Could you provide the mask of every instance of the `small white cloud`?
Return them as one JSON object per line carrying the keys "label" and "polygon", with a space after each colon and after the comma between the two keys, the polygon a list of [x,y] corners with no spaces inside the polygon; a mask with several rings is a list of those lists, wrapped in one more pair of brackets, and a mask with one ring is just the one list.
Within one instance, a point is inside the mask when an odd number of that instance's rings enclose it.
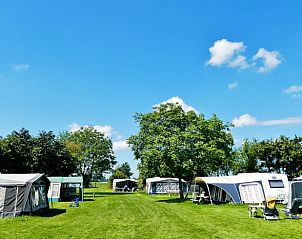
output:
{"label": "small white cloud", "polygon": [[238,118],[234,118],[232,121],[233,125],[236,127],[251,126],[255,125],[260,126],[267,126],[286,125],[293,125],[302,124],[302,117],[290,117],[283,119],[276,119],[263,121],[259,121],[254,117],[248,114],[243,114],[245,115],[242,115]]}
{"label": "small white cloud", "polygon": [[263,126],[267,126],[282,125],[293,125],[302,124],[302,117],[288,117],[290,118],[281,119],[271,120],[263,121],[259,122],[259,125]]}
{"label": "small white cloud", "polygon": [[302,95],[302,85],[295,85],[297,86],[292,86],[284,90],[284,93],[290,95],[292,95],[290,96],[294,98],[301,97]]}
{"label": "small white cloud", "polygon": [[209,48],[209,49],[211,56],[210,60],[205,64],[208,64],[214,66],[220,66],[224,64],[226,64],[230,67],[235,68],[247,68],[248,64],[245,57],[241,55],[239,55],[239,53],[244,51],[246,47],[245,46],[243,42],[233,42],[229,41],[226,39],[223,39],[216,41],[213,46]]}
{"label": "small white cloud", "polygon": [[113,142],[113,149],[116,153],[116,151],[120,151],[129,150],[129,145],[126,140],[122,140],[124,141],[117,141]]}
{"label": "small white cloud", "polygon": [[239,85],[237,84],[239,83],[236,82],[228,84],[228,88],[231,90],[233,90]]}
{"label": "small white cloud", "polygon": [[263,48],[260,48],[256,54],[256,55],[253,56],[253,61],[257,61],[258,59],[262,59],[262,62],[263,66],[258,67],[258,70],[256,70],[260,73],[264,73],[268,72],[273,69],[277,67],[281,62],[280,55],[278,51],[268,51]]}
{"label": "small white cloud", "polygon": [[17,71],[24,71],[29,69],[30,67],[30,65],[26,64],[16,64],[15,66],[14,64],[14,69]]}
{"label": "small white cloud", "polygon": [[255,118],[248,114],[244,114],[242,115],[238,118],[234,118],[232,121],[232,122],[235,127],[239,127],[252,125],[256,125],[257,123],[257,122],[256,118]]}
{"label": "small white cloud", "polygon": [[161,105],[162,104],[170,103],[175,104],[179,104],[185,112],[192,111],[196,112],[197,113],[199,112],[194,108],[193,107],[186,104],[180,97],[176,96],[175,97],[171,97],[171,98],[158,104],[154,105],[154,107],[157,107]]}
{"label": "small white cloud", "polygon": [[245,56],[240,55],[239,54],[236,58],[228,63],[228,66],[232,68],[246,69],[250,67],[251,66],[247,63],[246,58]]}
{"label": "small white cloud", "polygon": [[104,133],[105,136],[109,138],[111,138],[111,137],[113,133],[113,128],[110,126],[104,125],[106,126],[96,125],[94,126],[90,125],[92,126],[86,125],[82,126],[76,123],[74,123],[68,126],[69,127],[69,131],[71,132],[75,132],[81,130],[81,128],[93,127],[96,131]]}

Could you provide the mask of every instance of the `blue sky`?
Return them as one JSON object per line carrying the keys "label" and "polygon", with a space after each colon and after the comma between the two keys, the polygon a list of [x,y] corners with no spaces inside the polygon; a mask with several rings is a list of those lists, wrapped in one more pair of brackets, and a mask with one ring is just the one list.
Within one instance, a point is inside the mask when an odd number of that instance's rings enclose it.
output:
{"label": "blue sky", "polygon": [[205,1],[54,1],[11,1],[0,1],[0,90],[1,94],[0,109],[0,135],[4,136],[25,126],[34,136],[41,130],[51,130],[57,133],[66,130],[76,130],[79,126],[91,125],[104,132],[113,140],[118,163],[128,161],[135,172],[135,163],[132,154],[125,144],[125,139],[139,130],[132,117],[135,112],[149,113],[155,104],[170,100],[181,102],[185,107],[191,107],[208,118],[214,113],[225,122],[233,122],[236,126],[232,130],[237,146],[246,138],[270,139],[285,135],[290,137],[302,134],[302,66],[302,1]]}

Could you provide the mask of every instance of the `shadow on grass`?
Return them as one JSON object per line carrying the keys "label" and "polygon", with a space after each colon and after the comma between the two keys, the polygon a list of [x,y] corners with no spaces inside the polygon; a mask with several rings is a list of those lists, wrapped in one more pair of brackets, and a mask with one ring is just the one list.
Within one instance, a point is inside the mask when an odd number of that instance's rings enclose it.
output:
{"label": "shadow on grass", "polygon": [[66,213],[66,209],[49,209],[47,210],[40,210],[32,213],[32,216],[45,217],[53,217],[61,214]]}
{"label": "shadow on grass", "polygon": [[132,192],[94,192],[96,193],[90,192],[86,193],[85,191],[84,196],[85,197],[103,197],[107,195],[124,195],[135,194]]}
{"label": "shadow on grass", "polygon": [[87,201],[96,201],[92,198],[84,198],[85,203]]}
{"label": "shadow on grass", "polygon": [[178,198],[173,198],[169,199],[163,199],[155,201],[155,202],[164,203],[181,203],[182,201]]}

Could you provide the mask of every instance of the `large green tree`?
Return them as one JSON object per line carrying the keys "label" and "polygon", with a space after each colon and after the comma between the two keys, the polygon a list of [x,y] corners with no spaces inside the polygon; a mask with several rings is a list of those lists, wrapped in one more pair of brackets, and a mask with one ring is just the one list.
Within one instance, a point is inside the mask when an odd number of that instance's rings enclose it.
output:
{"label": "large green tree", "polygon": [[111,170],[116,163],[111,140],[106,137],[102,132],[99,132],[92,127],[86,127],[72,133],[66,133],[61,135],[61,139],[65,144],[69,151],[76,160],[76,163],[78,171],[83,177],[85,186],[89,186],[89,182],[91,181],[93,175],[102,175],[106,171]]}
{"label": "large green tree", "polygon": [[33,139],[28,130],[23,128],[18,132],[14,131],[9,135],[1,140],[1,155],[0,172],[5,173],[28,173],[32,172],[32,159]]}
{"label": "large green tree", "polygon": [[138,168],[142,178],[158,176],[165,177],[175,177],[179,179],[179,194],[182,201],[184,197],[182,183],[182,179],[190,181],[197,175],[205,176],[206,175],[213,175],[226,174],[229,172],[232,158],[231,155],[233,140],[231,133],[229,131],[229,125],[225,124],[215,116],[207,120],[203,115],[198,115],[193,111],[185,112],[179,104],[166,103],[154,108],[153,112],[144,114],[138,113],[134,116],[135,120],[139,125],[139,131],[136,135],[132,135],[128,140],[135,155],[135,159],[140,160]]}
{"label": "large green tree", "polygon": [[68,150],[62,142],[50,131],[49,132],[41,131],[38,136],[33,139],[32,162],[31,168],[33,172],[42,172],[49,176],[67,176],[76,171],[75,161]]}

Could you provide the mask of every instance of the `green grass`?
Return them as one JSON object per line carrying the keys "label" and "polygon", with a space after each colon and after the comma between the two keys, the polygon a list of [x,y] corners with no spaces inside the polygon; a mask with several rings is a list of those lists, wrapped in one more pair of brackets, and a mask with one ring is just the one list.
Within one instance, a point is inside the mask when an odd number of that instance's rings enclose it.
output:
{"label": "green grass", "polygon": [[[79,208],[70,208],[68,203],[56,203],[49,213],[43,216],[25,216],[9,219],[5,218],[0,220],[0,238],[166,238],[270,238],[301,238],[302,220],[295,220],[285,219],[282,213],[280,221],[265,221],[260,218],[248,218],[247,205],[194,205],[190,201],[183,203],[178,203],[176,197],[160,196],[150,196],[138,193],[113,193],[107,189],[106,185],[102,184],[100,188],[87,189],[87,201],[81,203]],[[96,192],[94,199],[91,192]]]}

